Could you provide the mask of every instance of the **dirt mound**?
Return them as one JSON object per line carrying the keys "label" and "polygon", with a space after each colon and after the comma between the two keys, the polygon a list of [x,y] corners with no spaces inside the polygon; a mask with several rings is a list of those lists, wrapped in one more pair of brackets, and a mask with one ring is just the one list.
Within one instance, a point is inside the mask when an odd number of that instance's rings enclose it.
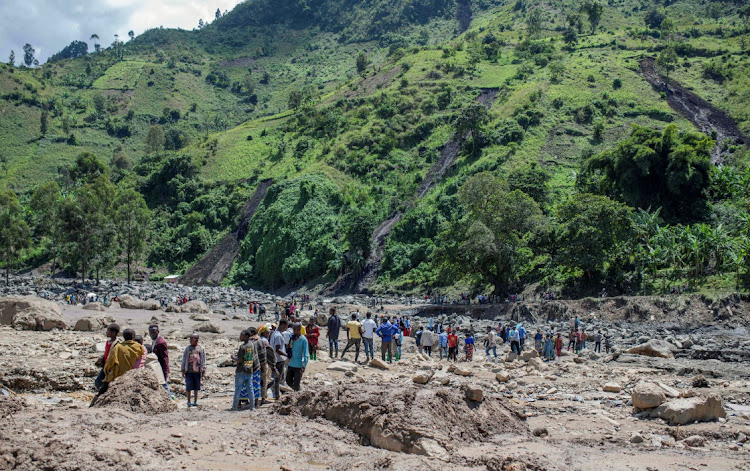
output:
{"label": "dirt mound", "polygon": [[370,384],[335,386],[283,396],[274,411],[282,415],[300,414],[309,418],[325,418],[362,436],[366,444],[393,451],[440,457],[446,457],[457,442],[468,443],[485,440],[487,436],[505,433],[528,434],[528,427],[511,408],[500,399],[488,397],[481,403],[469,402],[460,390],[447,388],[435,389],[411,386],[371,385]]}
{"label": "dirt mound", "polygon": [[165,389],[158,382],[151,369],[141,368],[129,372],[115,380],[109,387],[108,391],[99,397],[94,407],[103,408],[115,407],[141,413],[164,413],[176,410],[176,406]]}

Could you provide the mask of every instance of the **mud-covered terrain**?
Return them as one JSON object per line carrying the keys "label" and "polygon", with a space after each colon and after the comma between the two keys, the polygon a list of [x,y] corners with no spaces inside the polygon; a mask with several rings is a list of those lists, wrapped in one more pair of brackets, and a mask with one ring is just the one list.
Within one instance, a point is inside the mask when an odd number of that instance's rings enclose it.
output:
{"label": "mud-covered terrain", "polygon": [[[624,470],[749,469],[747,438],[750,434],[750,372],[747,300],[735,296],[714,300],[686,296],[676,297],[543,302],[482,306],[413,306],[393,303],[382,306],[386,313],[411,313],[415,324],[441,321],[477,331],[477,350],[469,363],[462,351],[456,364],[418,354],[414,338],[405,338],[402,360],[387,367],[353,362],[353,353],[335,364],[324,351],[308,365],[300,393],[286,393],[279,402],[254,411],[230,412],[235,373],[229,357],[237,349],[239,330],[260,323],[224,304],[210,305],[210,312],[168,312],[111,306],[100,312],[59,303],[60,316],[68,328],[43,331],[0,326],[0,417],[0,469],[34,470],[153,469],[245,469],[280,470],[329,469]],[[165,392],[130,373],[117,381],[122,384],[101,407],[89,408],[97,368],[93,364],[103,348],[104,333],[94,322],[92,331],[70,330],[87,327],[98,316],[107,316],[145,336],[148,324],[157,322],[170,346],[171,388],[175,395],[174,408],[163,402]],[[572,313],[590,333],[601,330],[613,338],[613,353],[593,353],[593,342],[580,354],[564,351],[560,362],[546,363],[531,352],[532,340],[520,359],[508,354],[508,344],[499,346],[498,361],[488,361],[481,343],[484,328],[520,316],[532,336],[539,329],[565,332]],[[186,408],[179,362],[188,334],[209,324],[214,332],[201,332],[201,344],[206,348],[208,369],[198,408]],[[366,306],[342,302],[339,306],[343,315]],[[332,304],[315,298],[311,304],[323,311]],[[655,398],[657,405],[643,409],[633,408]],[[328,350],[323,328],[321,348]],[[303,319],[313,313],[305,308]]]}

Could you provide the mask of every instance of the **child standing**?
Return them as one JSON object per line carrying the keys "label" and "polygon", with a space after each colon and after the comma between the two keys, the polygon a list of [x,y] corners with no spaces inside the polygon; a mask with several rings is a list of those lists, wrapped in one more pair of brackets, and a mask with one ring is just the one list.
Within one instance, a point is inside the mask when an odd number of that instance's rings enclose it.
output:
{"label": "child standing", "polygon": [[[193,332],[189,339],[190,344],[184,350],[181,366],[181,370],[186,386],[186,391],[188,407],[196,407],[197,403],[198,393],[201,387],[201,380],[206,368],[205,356],[205,352],[203,348],[199,343],[199,335]],[[192,390],[194,398],[192,405],[190,401],[190,393]]]}

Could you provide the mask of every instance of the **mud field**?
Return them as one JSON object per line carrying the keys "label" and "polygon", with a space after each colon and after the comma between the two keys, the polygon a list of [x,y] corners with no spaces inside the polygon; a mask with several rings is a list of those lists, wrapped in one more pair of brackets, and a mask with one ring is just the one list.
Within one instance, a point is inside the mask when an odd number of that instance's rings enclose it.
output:
{"label": "mud field", "polygon": [[[254,411],[230,412],[235,372],[230,360],[242,329],[260,324],[227,307],[200,314],[109,307],[95,312],[58,303],[64,323],[74,327],[81,319],[105,314],[146,337],[148,324],[157,322],[170,347],[172,403],[150,379],[130,373],[122,378],[129,391],[119,390],[96,408],[88,408],[98,367],[93,366],[103,347],[103,330],[86,331],[62,330],[36,331],[0,326],[0,470],[188,469],[199,470],[381,470],[463,469],[475,470],[750,470],[750,370],[747,301],[737,297],[718,300],[663,298],[577,301],[469,308],[427,307],[384,305],[385,312],[423,312],[425,317],[412,317],[414,324],[427,323],[430,316],[484,333],[484,327],[521,316],[532,336],[538,328],[567,331],[567,316],[577,313],[587,331],[603,330],[613,337],[614,354],[595,354],[590,347],[578,355],[566,351],[559,362],[547,363],[527,352],[523,359],[509,356],[509,345],[499,345],[497,362],[487,360],[479,334],[473,362],[450,363],[417,354],[414,338],[405,339],[402,360],[385,369],[353,361],[353,353],[335,364],[324,351],[307,366],[301,390]],[[186,408],[178,366],[188,333],[208,321],[219,333],[200,333],[209,366],[197,408]],[[656,397],[659,407],[635,410],[633,401],[648,401]],[[649,342],[664,358],[643,347],[639,354],[626,351]],[[338,304],[344,317],[359,306]],[[325,329],[321,329],[321,348],[326,351]],[[329,306],[321,300],[313,300],[322,311]]]}

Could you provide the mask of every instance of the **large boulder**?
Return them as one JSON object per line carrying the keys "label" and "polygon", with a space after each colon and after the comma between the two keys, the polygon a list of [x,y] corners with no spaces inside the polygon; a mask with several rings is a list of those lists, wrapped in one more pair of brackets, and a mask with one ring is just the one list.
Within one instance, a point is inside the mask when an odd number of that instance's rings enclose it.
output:
{"label": "large boulder", "polygon": [[128,295],[120,295],[119,298],[119,303],[121,308],[128,309],[153,310],[159,310],[161,306],[157,300],[153,299],[141,300],[135,297]]}
{"label": "large boulder", "polygon": [[198,300],[192,300],[180,305],[171,304],[167,306],[165,310],[166,312],[181,313],[202,314],[206,314],[210,312],[208,305],[202,301]]}
{"label": "large boulder", "polygon": [[87,310],[103,312],[105,309],[104,305],[100,302],[90,302],[84,305],[83,305],[82,309]]}
{"label": "large boulder", "polygon": [[95,315],[87,316],[78,320],[75,324],[73,328],[74,331],[82,331],[89,332],[98,331],[105,328],[110,324],[115,322],[114,318],[108,315]]}
{"label": "large boulder", "polygon": [[675,347],[668,342],[656,339],[652,339],[644,343],[634,346],[627,350],[626,353],[652,357],[669,358],[673,358]]}
{"label": "large boulder", "polygon": [[196,332],[217,333],[218,334],[223,333],[223,330],[217,325],[210,322],[204,322],[194,326],[193,331]]}
{"label": "large boulder", "polygon": [[373,358],[370,364],[374,367],[384,370],[389,370],[390,368],[387,363],[386,363],[380,359],[377,358]]}
{"label": "large boulder", "polygon": [[534,358],[538,358],[539,356],[538,352],[534,349],[533,349],[526,351],[522,352],[521,357],[522,361],[529,361]]}
{"label": "large boulder", "polygon": [[412,382],[419,384],[427,384],[433,376],[433,372],[430,370],[419,370],[412,378]]}
{"label": "large boulder", "polygon": [[323,327],[327,326],[328,318],[327,314],[320,312],[319,312],[315,320],[317,325],[321,327]]}
{"label": "large boulder", "polygon": [[661,418],[671,423],[679,425],[686,425],[697,421],[701,422],[712,421],[726,416],[721,397],[718,393],[713,393],[705,396],[699,396],[688,398],[673,399],[660,405],[652,411],[652,416]]}
{"label": "large boulder", "polygon": [[645,382],[641,382],[636,385],[631,394],[633,406],[637,409],[643,410],[656,408],[666,401],[666,397],[664,391],[656,384]]}
{"label": "large boulder", "polygon": [[20,330],[40,330],[47,331],[55,329],[66,329],[67,325],[62,318],[62,311],[57,303],[33,296],[9,296],[0,299],[0,324],[5,325],[9,325]]}
{"label": "large boulder", "polygon": [[465,397],[469,400],[476,402],[481,402],[484,398],[483,389],[479,386],[474,384],[470,384],[464,386],[465,393]]}

